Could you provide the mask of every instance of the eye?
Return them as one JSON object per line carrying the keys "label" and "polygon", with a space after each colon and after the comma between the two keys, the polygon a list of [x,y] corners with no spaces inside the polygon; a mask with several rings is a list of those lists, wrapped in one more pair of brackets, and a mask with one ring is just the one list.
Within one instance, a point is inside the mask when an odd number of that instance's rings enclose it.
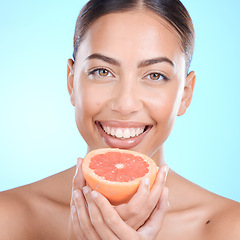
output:
{"label": "eye", "polygon": [[108,76],[109,72],[108,70],[104,69],[100,69],[99,71],[98,69],[98,74],[101,76]]}
{"label": "eye", "polygon": [[162,76],[158,73],[154,73],[150,74],[150,79],[155,80],[160,80],[158,79]]}
{"label": "eye", "polygon": [[147,78],[154,81],[158,81],[163,80],[167,81],[168,79],[168,78],[161,74],[156,72],[149,74],[145,77]]}
{"label": "eye", "polygon": [[99,68],[95,69],[89,72],[89,75],[96,75],[102,77],[112,77],[113,75],[110,71],[104,68]]}

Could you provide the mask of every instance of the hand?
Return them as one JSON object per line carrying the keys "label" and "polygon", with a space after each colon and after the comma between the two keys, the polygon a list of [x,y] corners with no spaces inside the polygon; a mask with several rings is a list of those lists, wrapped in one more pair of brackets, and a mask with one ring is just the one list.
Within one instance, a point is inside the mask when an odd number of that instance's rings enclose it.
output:
{"label": "hand", "polygon": [[[131,239],[138,240],[152,240],[156,238],[161,228],[164,217],[167,207],[167,203],[168,189],[166,188],[163,189],[160,200],[158,202],[156,207],[148,219],[137,231],[124,222],[114,208],[109,202],[106,198],[96,191],[91,191],[91,189],[87,186],[83,188],[83,196],[81,190],[76,190],[76,194],[75,199],[76,207],[73,213],[75,215],[75,219],[74,224],[78,225],[78,230],[80,226],[82,231],[78,231],[81,235],[84,230],[84,238],[80,237],[76,239],[107,240],[118,240],[116,239],[127,240]],[[87,209],[83,202],[84,196],[87,203]],[[81,224],[83,220],[87,225]]]}
{"label": "hand", "polygon": [[[107,199],[95,191],[92,193],[88,187],[84,187],[84,193],[82,192],[82,188],[85,184],[79,163],[77,168],[77,172],[74,178],[73,185],[73,193],[75,193],[75,197],[72,197],[71,208],[72,210],[71,215],[71,228],[73,225],[76,237],[71,236],[69,239],[132,239],[133,236],[135,239],[154,239],[157,234],[160,230],[166,209],[166,205],[168,192],[167,188],[161,188],[161,191],[158,191],[160,182],[164,182],[163,178],[163,174],[160,174],[161,170],[159,172],[158,176],[150,194],[144,199],[153,200],[153,204],[149,204],[148,213],[145,208],[145,214],[125,214],[125,217],[131,217],[124,222],[121,218],[118,213],[122,211],[122,215],[127,212],[127,209],[133,204],[138,202],[140,203],[143,198],[140,194],[145,192],[144,187],[149,193],[149,187],[146,188],[146,182],[142,183],[138,191],[134,196],[132,200],[130,200],[131,204],[127,204],[121,205],[115,208],[109,203]],[[142,227],[136,231],[127,223],[130,223],[136,226],[141,222]],[[144,216],[142,221],[139,216]],[[160,192],[161,198],[157,197]],[[118,212],[116,212],[116,208],[118,208]],[[96,195],[97,193],[97,197],[93,197]],[[153,207],[153,210],[149,210]],[[145,223],[143,226],[143,220]],[[155,206],[157,201],[157,206]]]}
{"label": "hand", "polygon": [[150,190],[149,179],[143,179],[136,194],[134,195],[128,203],[117,206],[115,208],[118,213],[125,222],[130,226],[136,230],[144,224],[144,223],[149,217],[152,212],[156,206],[158,202],[165,185],[166,180],[168,171],[168,165],[162,165],[159,170],[155,181],[152,187],[151,192]]}
{"label": "hand", "polygon": [[[77,225],[73,224],[74,217],[71,211],[75,209],[74,195],[73,194],[77,189],[82,189],[86,184],[85,180],[82,173],[81,168],[82,159],[80,158],[77,159],[76,172],[73,178],[72,185],[72,195],[71,199],[70,208],[70,215],[68,229],[68,240],[75,240],[80,238],[77,238],[75,232],[77,231],[76,226]],[[80,234],[78,234],[79,237],[83,236]],[[79,239],[83,239],[85,238],[81,238]]]}

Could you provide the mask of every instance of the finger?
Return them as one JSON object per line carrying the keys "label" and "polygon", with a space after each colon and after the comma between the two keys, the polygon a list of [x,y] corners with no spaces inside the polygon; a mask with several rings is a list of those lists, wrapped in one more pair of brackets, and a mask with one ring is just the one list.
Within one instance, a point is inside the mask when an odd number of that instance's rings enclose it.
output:
{"label": "finger", "polygon": [[136,230],[137,229],[142,225],[149,216],[151,212],[150,210],[146,217],[145,211],[143,211],[148,202],[148,200],[150,192],[150,179],[148,178],[144,178],[141,182],[141,183],[137,191],[127,204],[122,204],[118,206],[115,207],[115,209],[123,220],[130,226]]}
{"label": "finger", "polygon": [[84,240],[86,239],[83,234],[81,230],[77,213],[77,209],[75,205],[74,204],[71,208],[71,215],[72,225],[74,230],[75,236],[71,235],[71,238],[70,236],[69,240],[73,240],[77,239],[77,240],[79,239]]}
{"label": "finger", "polygon": [[85,239],[98,240],[100,239],[98,235],[93,227],[88,214],[88,210],[86,209],[85,200],[81,190],[75,190],[74,193],[74,199],[77,215],[77,216],[79,223],[79,228],[83,234],[85,238]]}
{"label": "finger", "polygon": [[101,211],[103,219],[106,224],[118,238],[109,238],[112,239],[119,239],[123,240],[136,239],[137,234],[136,231],[126,224],[105,197],[96,191],[92,191],[91,194],[92,198],[98,207]]}
{"label": "finger", "polygon": [[82,189],[86,184],[85,185],[85,181],[82,171],[82,159],[80,158],[77,159],[76,172],[73,178],[72,189],[73,187],[72,191],[73,191],[79,188]]}
{"label": "finger", "polygon": [[133,216],[138,215],[140,211],[144,205],[147,200],[149,196],[150,190],[150,179],[148,178],[144,178],[141,182],[139,187],[137,191],[129,201],[128,203],[119,205],[115,207],[116,210],[119,214],[123,220],[126,220],[130,217],[128,216]]}
{"label": "finger", "polygon": [[161,195],[163,189],[165,185],[169,169],[170,168],[166,165],[164,165],[160,167],[156,178],[154,183],[151,189],[150,194],[148,201],[149,203],[153,203],[151,204],[153,208],[151,209],[153,210],[157,203]]}
{"label": "finger", "polygon": [[68,239],[71,240],[75,240],[76,238],[75,230],[73,226],[73,219],[72,206],[73,206],[71,202],[70,211],[70,215],[68,223]]}
{"label": "finger", "polygon": [[[73,178],[72,185],[72,193],[79,187],[81,187],[81,185],[85,185],[85,182],[83,177],[81,177],[82,174],[80,173],[79,175],[79,169],[81,166],[82,159],[80,158],[77,159],[76,172]],[[73,216],[72,213],[72,212],[70,213],[71,217],[69,218],[68,231],[69,239],[76,239],[75,234],[76,236],[75,232],[76,232],[73,226],[73,218],[74,216],[75,224],[75,229],[77,225],[76,226],[77,221],[76,216],[76,212]],[[72,210],[75,209],[75,206],[73,194],[72,195],[70,205],[70,209]],[[73,209],[72,208],[73,206]]]}
{"label": "finger", "polygon": [[[106,224],[104,221],[100,210],[93,200],[91,194],[91,189],[87,186],[83,188],[84,195],[86,199],[88,205],[88,209],[92,225],[93,225],[96,230],[96,231],[102,240],[106,240],[110,239],[113,240],[118,239],[108,226]],[[112,209],[112,206],[111,207]]]}
{"label": "finger", "polygon": [[[78,158],[77,161],[76,170],[75,174],[73,178],[72,185],[72,192],[73,192],[78,189],[81,189],[86,185],[85,180],[83,176],[82,170],[81,167],[82,163],[82,159],[80,158]],[[74,199],[72,198],[71,200],[70,207],[74,205]]]}
{"label": "finger", "polygon": [[[168,170],[169,169],[167,165],[163,165],[159,170],[155,181],[150,192],[149,191],[147,187],[142,187],[147,185],[141,183],[139,188],[138,191],[128,203],[124,205],[120,205],[116,207],[116,209],[119,214],[125,221],[128,225],[132,227],[136,230],[141,226],[144,224],[144,223],[149,217],[153,210],[156,206],[159,199],[161,195],[162,190],[164,187],[166,181]],[[144,192],[144,191],[148,190],[148,192]]]}
{"label": "finger", "polygon": [[[76,167],[76,171],[73,177],[72,184],[72,194],[76,189],[80,188],[81,190],[85,184],[84,180],[83,175],[81,172],[82,158],[78,158],[77,161]],[[73,198],[72,197],[70,206],[73,206],[74,204]]]}
{"label": "finger", "polygon": [[163,191],[162,192],[160,200],[159,200],[157,205],[150,217],[146,222],[138,231],[142,236],[144,238],[149,239],[150,237],[153,239],[155,239],[160,231],[167,211],[168,206],[167,202],[168,198],[168,193],[169,191],[167,187],[164,187]]}

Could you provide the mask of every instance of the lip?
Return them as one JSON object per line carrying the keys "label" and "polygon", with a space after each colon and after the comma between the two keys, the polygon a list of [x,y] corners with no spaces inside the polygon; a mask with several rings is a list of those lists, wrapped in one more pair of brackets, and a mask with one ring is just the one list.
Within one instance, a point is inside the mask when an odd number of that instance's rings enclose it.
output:
{"label": "lip", "polygon": [[[108,121],[102,121],[100,122],[99,121],[95,122],[96,125],[98,130],[104,141],[108,146],[112,148],[129,149],[133,148],[139,144],[146,136],[151,129],[152,127],[152,125],[142,123],[134,122],[128,122]],[[102,129],[101,124],[105,124],[111,127],[126,128],[135,128],[148,126],[148,127],[141,135],[134,137],[133,137],[126,139],[119,139],[108,134]]]}
{"label": "lip", "polygon": [[106,125],[110,127],[123,128],[137,128],[141,127],[150,126],[150,124],[137,122],[131,121],[116,121],[113,120],[109,121],[96,121],[96,123],[100,123]]}

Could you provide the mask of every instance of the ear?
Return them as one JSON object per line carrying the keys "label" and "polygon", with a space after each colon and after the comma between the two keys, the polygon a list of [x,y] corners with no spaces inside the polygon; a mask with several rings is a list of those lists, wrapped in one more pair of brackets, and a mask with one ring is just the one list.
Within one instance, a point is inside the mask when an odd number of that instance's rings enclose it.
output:
{"label": "ear", "polygon": [[74,89],[73,82],[74,84],[74,78],[73,69],[74,63],[72,59],[68,59],[67,66],[67,83],[68,91],[70,96],[70,100],[73,106],[75,106],[75,102]]}
{"label": "ear", "polygon": [[196,79],[196,73],[192,71],[187,75],[184,90],[183,95],[179,109],[179,110],[177,115],[179,116],[183,115],[186,111],[186,110],[189,106],[191,102],[194,88]]}

